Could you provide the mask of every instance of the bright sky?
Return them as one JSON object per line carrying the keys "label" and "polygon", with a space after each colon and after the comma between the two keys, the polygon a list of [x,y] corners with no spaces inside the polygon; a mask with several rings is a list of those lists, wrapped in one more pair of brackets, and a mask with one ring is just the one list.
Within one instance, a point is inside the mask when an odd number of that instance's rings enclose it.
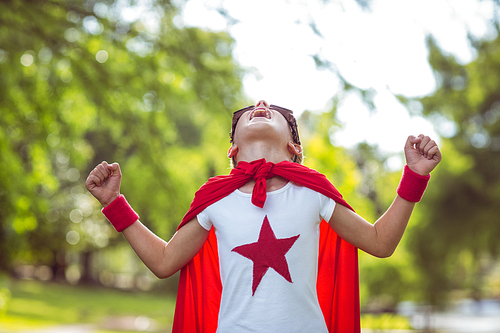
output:
{"label": "bright sky", "polygon": [[[427,62],[426,34],[431,33],[444,50],[456,56],[460,62],[467,63],[475,57],[468,44],[467,33],[485,38],[495,38],[495,32],[487,25],[487,19],[493,18],[494,8],[490,1],[462,0],[421,0],[417,1],[385,0],[372,0],[370,10],[362,10],[354,0],[331,1],[269,0],[242,1],[238,0],[189,0],[184,8],[182,19],[185,25],[228,31],[236,41],[234,56],[242,66],[252,70],[244,79],[245,92],[254,100],[264,99],[271,103],[293,109],[298,116],[305,110],[322,111],[327,109],[333,96],[339,92],[340,85],[336,74],[327,70],[317,69],[311,55],[318,54],[324,59],[334,64],[343,77],[353,84],[363,89],[372,88],[377,92],[375,99],[376,112],[370,112],[355,94],[347,95],[338,111],[339,120],[344,124],[343,129],[333,134],[333,143],[349,147],[363,141],[377,145],[387,153],[401,152],[406,138],[410,134],[424,133],[436,138],[440,134],[453,132],[453,127],[447,126],[435,130],[433,125],[420,117],[410,116],[407,110],[395,99],[394,94],[416,97],[432,93],[436,86],[432,72]],[[216,8],[224,8],[238,23],[228,25],[226,20],[217,12]],[[321,36],[316,35],[308,24],[314,22]]]}

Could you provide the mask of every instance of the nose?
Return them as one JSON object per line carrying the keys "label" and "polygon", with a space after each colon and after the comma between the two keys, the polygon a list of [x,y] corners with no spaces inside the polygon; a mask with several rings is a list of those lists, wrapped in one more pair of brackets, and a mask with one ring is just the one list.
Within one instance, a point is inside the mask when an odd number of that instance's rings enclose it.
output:
{"label": "nose", "polygon": [[269,104],[264,100],[260,100],[260,101],[256,103],[255,108],[263,108],[267,109],[269,108]]}

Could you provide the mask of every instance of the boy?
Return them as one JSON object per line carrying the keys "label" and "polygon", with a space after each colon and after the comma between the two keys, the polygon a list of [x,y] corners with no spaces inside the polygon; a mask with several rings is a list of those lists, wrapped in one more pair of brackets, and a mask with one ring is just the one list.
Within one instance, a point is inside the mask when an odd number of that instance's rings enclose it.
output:
{"label": "boy", "polygon": [[104,206],[103,212],[110,221],[126,238],[143,262],[160,278],[168,277],[182,268],[173,331],[194,332],[359,332],[359,315],[357,261],[357,247],[379,258],[390,256],[400,241],[415,204],[423,195],[430,173],[441,160],[441,154],[435,142],[423,135],[408,138],[405,147],[407,164],[394,202],[384,215],[372,225],[356,214],[324,176],[299,164],[303,154],[292,111],[260,101],[256,105],[234,112],[231,135],[232,145],[227,153],[235,166],[230,175],[211,178],[196,194],[190,209],[170,242],[163,241],[142,225],[119,191],[121,175],[118,164],[101,163],[90,173],[85,186]]}

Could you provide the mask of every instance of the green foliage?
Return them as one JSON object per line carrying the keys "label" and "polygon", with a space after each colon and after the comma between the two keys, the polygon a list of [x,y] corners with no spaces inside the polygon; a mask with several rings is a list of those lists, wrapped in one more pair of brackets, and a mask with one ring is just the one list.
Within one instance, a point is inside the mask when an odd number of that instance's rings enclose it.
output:
{"label": "green foliage", "polygon": [[[152,1],[141,7],[135,1],[129,4],[119,1],[39,1],[35,3],[21,0],[0,2],[0,216],[0,270],[10,270],[15,261],[41,263],[53,266],[55,274],[61,257],[68,251],[90,252],[115,243],[119,240],[103,219],[96,201],[87,194],[83,184],[90,170],[103,160],[120,162],[124,176],[122,190],[147,224],[162,237],[170,237],[189,205],[193,193],[209,176],[226,171],[228,163],[224,153],[227,146],[231,112],[242,98],[241,83],[242,70],[234,63],[231,53],[233,40],[224,32],[209,32],[194,28],[179,28],[172,22],[178,11],[169,1]],[[130,10],[144,13],[133,19],[124,19],[122,6],[130,6]]]}
{"label": "green foliage", "polygon": [[411,239],[408,245],[423,276],[423,289],[427,300],[434,304],[444,302],[446,293],[454,289],[466,289],[472,297],[488,296],[488,291],[484,289],[484,278],[491,272],[494,262],[500,253],[500,227],[498,223],[500,194],[500,130],[500,78],[494,74],[500,70],[500,37],[490,41],[471,41],[477,53],[477,58],[469,64],[460,64],[451,56],[444,54],[432,38],[428,39],[429,61],[434,71],[439,87],[433,95],[419,99],[425,115],[438,124],[444,138],[442,144],[443,162],[433,174],[429,190],[422,203],[418,205],[419,224],[411,228]]}
{"label": "green foliage", "polygon": [[334,105],[331,111],[320,114],[316,114],[309,112],[305,112],[301,117],[299,121],[299,129],[304,147],[305,165],[322,173],[331,181],[344,197],[360,214],[369,218],[373,217],[373,208],[368,201],[357,195],[356,190],[361,181],[362,177],[358,169],[355,158],[347,151],[343,148],[332,145],[330,138],[331,131],[338,127],[335,118],[336,106]]}

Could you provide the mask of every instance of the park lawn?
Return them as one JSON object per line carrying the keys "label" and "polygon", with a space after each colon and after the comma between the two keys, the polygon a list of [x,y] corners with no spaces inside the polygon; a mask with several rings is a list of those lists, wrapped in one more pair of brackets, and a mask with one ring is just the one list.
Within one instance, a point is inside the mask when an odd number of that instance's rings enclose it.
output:
{"label": "park lawn", "polygon": [[[175,304],[175,297],[164,293],[138,292],[124,291],[99,287],[73,286],[65,284],[47,283],[36,281],[25,281],[13,280],[11,289],[12,295],[5,314],[0,314],[0,332],[16,332],[64,325],[81,324],[95,324],[95,333],[117,332],[117,329],[106,329],[104,323],[122,319],[129,322],[135,318],[147,318],[155,322],[154,332],[170,332],[172,323]],[[361,318],[361,324],[362,328],[379,329],[409,329],[410,325],[407,318],[400,316],[387,314],[383,315],[374,315],[364,314]],[[119,333],[135,332],[133,323],[129,325],[132,330],[119,329]]]}
{"label": "park lawn", "polygon": [[403,316],[389,313],[385,313],[376,315],[372,314],[361,314],[361,327],[370,329],[376,331],[384,332],[386,330],[411,330],[411,326],[408,318]]}
{"label": "park lawn", "polygon": [[[80,324],[94,324],[98,329],[102,323],[126,319],[130,322],[130,318],[147,318],[155,323],[155,331],[169,332],[172,323],[175,304],[175,297],[160,293],[124,291],[99,287],[73,286],[65,284],[45,283],[34,281],[22,281],[14,280],[12,284],[11,292],[12,296],[8,303],[6,313],[0,316],[0,332],[13,332],[53,326]],[[107,332],[111,330],[102,329],[97,332]],[[130,332],[134,332],[133,327]]]}

